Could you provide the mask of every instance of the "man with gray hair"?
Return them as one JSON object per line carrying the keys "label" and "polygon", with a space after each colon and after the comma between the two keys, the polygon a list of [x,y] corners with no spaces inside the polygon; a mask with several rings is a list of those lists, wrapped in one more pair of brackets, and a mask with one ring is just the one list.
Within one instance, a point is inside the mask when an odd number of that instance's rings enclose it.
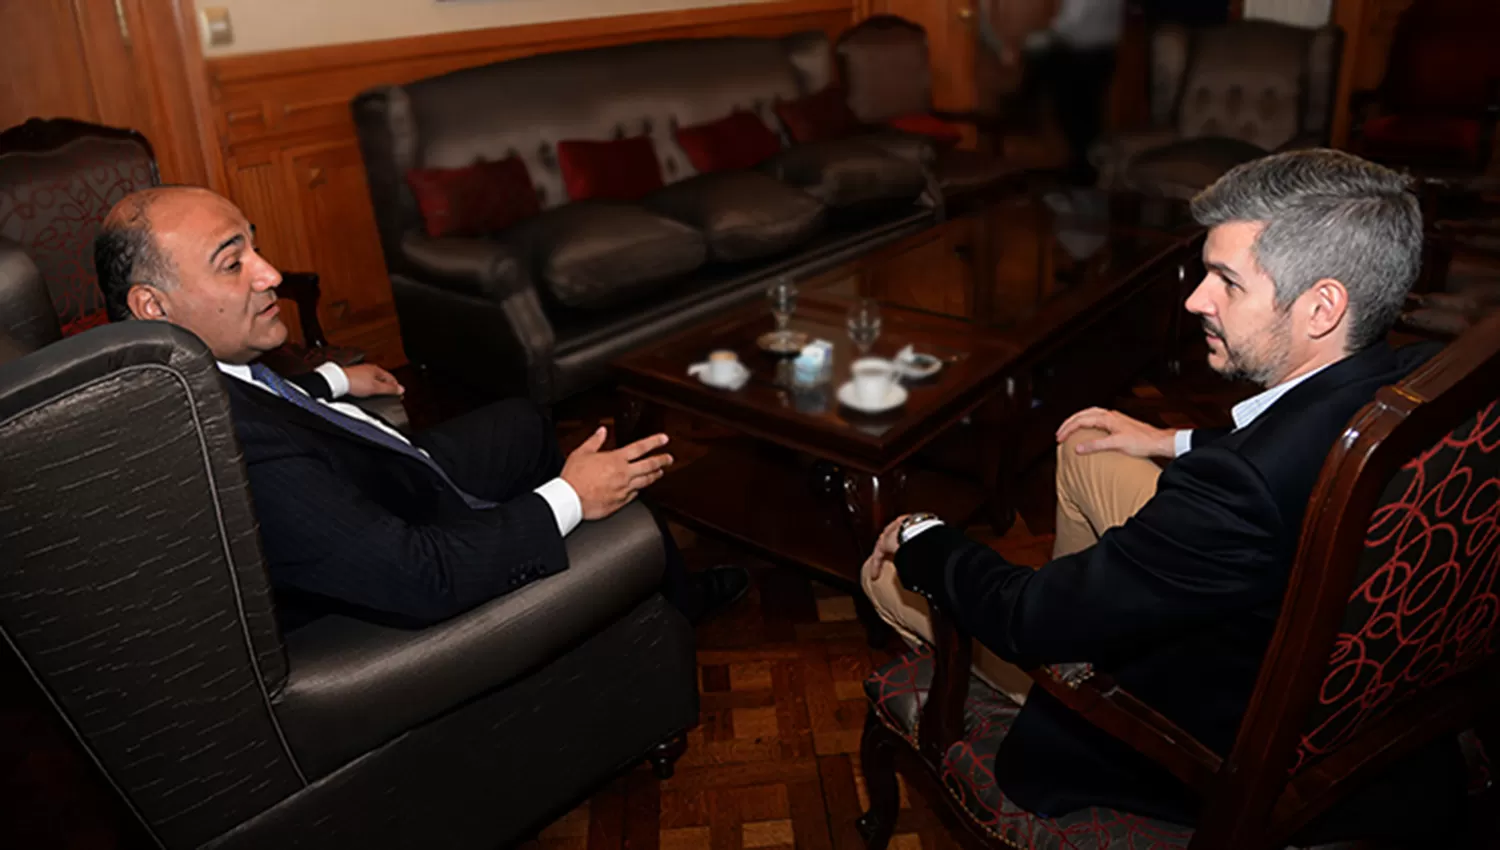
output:
{"label": "man with gray hair", "polygon": [[[1074,414],[1058,429],[1057,534],[1051,562],[1036,570],[1014,565],[931,514],[907,515],[890,524],[864,567],[864,582],[878,610],[910,640],[931,639],[927,605],[936,604],[993,655],[978,671],[1010,693],[1004,661],[1023,668],[1052,663],[1089,662],[1221,755],[1229,753],[1274,627],[1313,486],[1328,452],[1357,410],[1432,354],[1433,345],[1393,349],[1384,341],[1419,270],[1423,236],[1418,203],[1404,176],[1340,151],[1304,150],[1271,156],[1236,167],[1192,201],[1193,216],[1209,230],[1202,253],[1207,273],[1185,304],[1202,322],[1212,367],[1225,376],[1253,381],[1265,390],[1233,408],[1231,429],[1170,432],[1097,407]],[[995,756],[994,777],[1008,799],[1030,811],[1055,815],[1097,805],[1190,824],[1196,816],[1196,795],[1163,770],[1039,690],[1032,690]],[[1431,838],[1433,825],[1461,821],[1462,768],[1455,743],[1444,742],[1397,766],[1387,777],[1334,809],[1311,829],[1317,838]],[[1150,458],[1172,459],[1163,471]]]}

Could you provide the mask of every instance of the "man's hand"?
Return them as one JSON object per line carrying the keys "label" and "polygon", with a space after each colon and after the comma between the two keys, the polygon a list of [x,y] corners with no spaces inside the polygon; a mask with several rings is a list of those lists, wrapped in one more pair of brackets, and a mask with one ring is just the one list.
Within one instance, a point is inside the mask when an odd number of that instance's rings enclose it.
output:
{"label": "man's hand", "polygon": [[608,432],[602,425],[594,434],[568,456],[560,477],[572,487],[580,499],[584,520],[597,520],[608,516],[635,499],[640,490],[659,480],[674,460],[670,455],[645,456],[668,443],[666,434],[657,434],[612,451],[600,451]]}
{"label": "man's hand", "polygon": [[391,373],[376,365],[366,363],[343,368],[349,384],[349,397],[364,398],[375,396],[400,395],[404,394],[404,389]]}
{"label": "man's hand", "polygon": [[902,515],[893,520],[884,530],[879,537],[871,554],[863,565],[862,570],[872,581],[878,580],[885,564],[893,559],[900,544],[898,535],[901,523],[905,520],[907,515]]}
{"label": "man's hand", "polygon": [[1134,457],[1146,458],[1155,457],[1171,458],[1175,456],[1175,430],[1153,427],[1118,412],[1095,407],[1086,409],[1071,416],[1059,428],[1056,435],[1057,443],[1063,443],[1076,431],[1086,428],[1103,430],[1108,433],[1107,437],[1078,444],[1078,454],[1088,454],[1108,450],[1116,450]]}

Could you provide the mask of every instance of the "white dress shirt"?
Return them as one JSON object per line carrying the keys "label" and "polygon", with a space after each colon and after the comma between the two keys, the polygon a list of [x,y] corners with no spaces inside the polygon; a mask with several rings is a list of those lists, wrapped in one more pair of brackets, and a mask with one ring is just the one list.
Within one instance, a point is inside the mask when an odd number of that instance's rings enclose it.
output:
{"label": "white dress shirt", "polygon": [[[542,484],[533,491],[547,502],[555,518],[560,534],[565,537],[581,523],[583,518],[581,502],[573,487],[560,477]],[[314,399],[319,403],[327,406],[342,414],[359,420],[375,427],[408,445],[413,445],[406,436],[357,406],[346,402]],[[316,372],[328,382],[335,400],[349,393],[349,382],[342,368],[332,362],[326,362],[317,367]],[[272,395],[277,395],[272,388],[256,380],[247,365],[218,362],[219,369],[224,373]],[[305,393],[301,388],[288,382],[297,391]],[[427,451],[418,448],[425,456]]]}
{"label": "white dress shirt", "polygon": [[[1325,369],[1326,365],[1272,387],[1235,405],[1231,410],[1231,415],[1234,425],[1232,431],[1236,431],[1247,426],[1261,415],[1290,390]],[[1192,429],[1181,429],[1174,434],[1174,444],[1175,456],[1180,456],[1191,450],[1191,441]]]}

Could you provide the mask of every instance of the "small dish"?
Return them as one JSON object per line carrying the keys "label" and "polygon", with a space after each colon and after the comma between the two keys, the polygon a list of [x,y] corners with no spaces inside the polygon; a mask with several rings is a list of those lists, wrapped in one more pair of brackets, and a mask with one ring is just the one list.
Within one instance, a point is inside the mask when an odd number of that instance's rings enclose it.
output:
{"label": "small dish", "polygon": [[749,369],[740,362],[736,362],[734,376],[731,380],[723,383],[718,383],[708,379],[708,363],[702,362],[690,366],[687,371],[689,375],[696,377],[704,384],[715,388],[730,391],[738,391],[747,383],[751,373]]}
{"label": "small dish", "polygon": [[767,332],[758,337],[756,341],[758,347],[769,353],[780,356],[797,355],[809,343],[809,336],[801,331],[780,330]]}
{"label": "small dish", "polygon": [[906,402],[908,397],[907,390],[898,383],[892,382],[885,398],[875,405],[867,405],[860,401],[855,393],[853,382],[849,381],[840,386],[837,392],[838,399],[841,404],[856,411],[867,414],[877,414],[887,412],[898,408]]}
{"label": "small dish", "polygon": [[916,353],[906,357],[899,358],[894,361],[902,377],[919,380],[933,376],[943,368],[943,360],[931,354]]}

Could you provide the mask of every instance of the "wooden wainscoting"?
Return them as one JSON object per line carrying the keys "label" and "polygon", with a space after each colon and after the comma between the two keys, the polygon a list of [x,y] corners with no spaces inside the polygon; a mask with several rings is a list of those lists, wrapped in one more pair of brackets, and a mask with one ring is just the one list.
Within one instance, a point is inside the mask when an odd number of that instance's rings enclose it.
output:
{"label": "wooden wainscoting", "polygon": [[331,342],[364,348],[374,361],[391,367],[405,362],[349,103],[358,92],[378,84],[398,84],[466,67],[535,54],[651,40],[736,35],[782,35],[815,28],[836,34],[852,20],[854,0],[779,0],[738,5],[519,26],[219,58],[206,62],[213,119],[222,150],[224,171],[219,183],[257,225],[263,253],[282,269],[317,271],[322,277],[321,321]]}

